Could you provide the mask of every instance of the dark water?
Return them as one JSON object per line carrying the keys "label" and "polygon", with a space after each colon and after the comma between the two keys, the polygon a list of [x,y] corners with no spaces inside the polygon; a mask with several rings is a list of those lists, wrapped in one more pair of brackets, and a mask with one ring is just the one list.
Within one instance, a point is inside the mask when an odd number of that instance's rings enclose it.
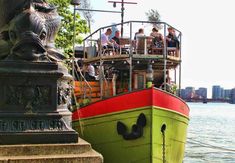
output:
{"label": "dark water", "polygon": [[199,103],[188,103],[190,109],[190,120],[189,124],[186,148],[184,163],[235,163],[235,105],[223,103],[209,103],[205,104]]}

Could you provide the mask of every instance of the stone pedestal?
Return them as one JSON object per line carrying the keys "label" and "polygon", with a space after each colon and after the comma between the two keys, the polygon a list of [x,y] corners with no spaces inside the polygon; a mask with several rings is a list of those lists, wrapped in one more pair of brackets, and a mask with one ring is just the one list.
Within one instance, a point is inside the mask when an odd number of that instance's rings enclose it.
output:
{"label": "stone pedestal", "polygon": [[40,63],[12,61],[7,62],[3,60],[0,64],[0,144],[34,144],[57,143],[73,143],[78,141],[78,135],[71,127],[71,114],[68,110],[68,106],[71,98],[71,86],[70,88],[71,76],[66,71],[66,70],[54,63]]}
{"label": "stone pedestal", "polygon": [[93,150],[90,144],[85,141],[81,139],[79,139],[79,143],[59,144],[38,144],[16,145],[1,145],[0,148],[0,163],[102,163],[103,159],[102,155]]}

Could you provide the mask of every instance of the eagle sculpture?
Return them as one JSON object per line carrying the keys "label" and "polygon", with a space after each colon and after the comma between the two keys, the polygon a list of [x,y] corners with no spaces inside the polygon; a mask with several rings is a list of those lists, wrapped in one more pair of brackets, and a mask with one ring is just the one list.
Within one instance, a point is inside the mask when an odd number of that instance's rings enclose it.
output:
{"label": "eagle sculpture", "polygon": [[36,62],[45,61],[60,60],[64,58],[62,54],[57,51],[54,46],[54,42],[55,36],[59,29],[61,20],[60,16],[58,14],[54,5],[50,4],[45,0],[0,0],[0,60],[21,60],[32,61]]}

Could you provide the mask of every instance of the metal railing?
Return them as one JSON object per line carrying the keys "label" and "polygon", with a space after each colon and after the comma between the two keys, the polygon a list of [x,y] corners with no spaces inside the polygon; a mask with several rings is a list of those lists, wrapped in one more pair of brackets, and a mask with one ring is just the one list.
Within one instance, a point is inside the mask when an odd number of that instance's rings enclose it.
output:
{"label": "metal railing", "polygon": [[[133,90],[132,89],[132,57],[137,53],[134,53],[135,50],[132,43],[134,39],[135,32],[133,31],[138,31],[139,28],[144,28],[144,30],[149,28],[149,36],[152,31],[151,30],[151,29],[157,26],[162,28],[160,29],[159,30],[161,34],[162,34],[164,39],[163,42],[164,44],[162,49],[163,53],[163,55],[162,53],[164,65],[163,69],[164,75],[164,89],[166,89],[166,78],[167,66],[168,52],[169,50],[167,46],[167,40],[166,38],[168,33],[167,32],[168,27],[170,27],[175,30],[177,38],[178,38],[179,42],[179,54],[178,58],[180,62],[179,63],[179,90],[181,87],[181,48],[182,34],[179,30],[165,22],[161,22],[143,21],[127,21],[122,24],[120,23],[104,26],[98,29],[89,35],[83,40],[84,54],[84,58],[86,58],[85,51],[87,44],[93,45],[95,45],[90,42],[96,42],[96,45],[98,45],[98,54],[94,54],[93,56],[87,56],[88,58],[91,57],[103,56],[101,45],[101,37],[102,33],[105,33],[105,29],[110,28],[116,28],[116,30],[119,26],[123,25],[125,30],[124,33],[124,37],[129,40],[130,46],[129,44],[130,72],[130,76],[129,91]],[[177,83],[176,74],[176,70],[175,73],[175,83]],[[102,89],[101,87],[101,95],[103,94]],[[100,57],[100,61],[101,63],[101,59]]]}
{"label": "metal railing", "polygon": [[[91,102],[92,88],[88,82],[87,81],[82,72],[82,71],[79,66],[77,62],[75,62],[76,72],[75,70],[76,75],[81,77],[80,80],[80,86],[79,84],[81,92],[81,96],[83,96],[82,100],[83,99],[86,99],[87,95],[87,87],[89,91],[88,98]],[[85,85],[82,84],[82,81],[84,81]]]}
{"label": "metal railing", "polygon": [[[163,28],[159,30],[159,31],[163,30],[164,44],[165,45],[163,48],[164,54],[165,52],[167,56],[167,46],[166,41],[167,33],[166,31],[168,27],[172,27],[176,32],[177,33],[177,37],[179,40],[181,46],[181,42],[182,32],[165,22],[161,22],[143,21],[128,21],[123,23],[123,24],[126,28],[126,30],[124,30],[128,32],[124,32],[125,36],[124,37],[129,40],[130,46],[129,44],[130,53],[128,54],[133,55],[134,50],[133,45],[132,43],[134,39],[133,37],[135,32],[134,33],[134,29],[136,31],[139,29],[135,27],[143,28],[140,26],[149,25],[161,27]],[[98,55],[96,54],[93,55],[95,56],[87,56],[89,57],[102,56],[102,47],[100,43],[101,38],[101,34],[105,32],[105,29],[110,28],[117,28],[122,25],[120,22],[116,24],[108,25],[109,26],[104,26],[98,29],[83,39],[83,49],[85,49],[88,47],[87,44],[94,45],[93,42],[96,42],[97,47],[96,51],[98,51]],[[86,57],[85,53],[88,51],[84,50],[84,55],[85,59]],[[181,51],[179,48],[179,52]],[[151,32],[150,30],[149,33]]]}

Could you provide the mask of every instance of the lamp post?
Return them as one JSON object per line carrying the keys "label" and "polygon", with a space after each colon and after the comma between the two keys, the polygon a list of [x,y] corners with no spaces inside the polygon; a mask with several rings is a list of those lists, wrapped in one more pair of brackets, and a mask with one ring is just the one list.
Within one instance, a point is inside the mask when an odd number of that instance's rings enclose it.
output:
{"label": "lamp post", "polygon": [[70,4],[71,2],[71,6],[72,5],[74,6],[73,21],[73,49],[72,64],[72,75],[75,80],[75,71],[74,73],[75,69],[75,62],[74,64],[75,60],[75,49],[76,35],[76,28],[75,24],[76,18],[76,9],[79,4],[80,6],[80,0],[71,0]]}
{"label": "lamp post", "polygon": [[147,70],[146,73],[146,78],[147,82],[146,86],[147,88],[151,88],[152,87],[153,77],[153,72],[154,72],[151,64],[148,64]]}
{"label": "lamp post", "polygon": [[113,7],[117,7],[116,6],[117,3],[121,3],[121,37],[123,37],[123,27],[124,17],[124,13],[125,7],[124,9],[124,4],[138,4],[135,2],[124,2],[124,0],[121,0],[121,2],[119,1],[108,1],[109,3],[113,3]]}

